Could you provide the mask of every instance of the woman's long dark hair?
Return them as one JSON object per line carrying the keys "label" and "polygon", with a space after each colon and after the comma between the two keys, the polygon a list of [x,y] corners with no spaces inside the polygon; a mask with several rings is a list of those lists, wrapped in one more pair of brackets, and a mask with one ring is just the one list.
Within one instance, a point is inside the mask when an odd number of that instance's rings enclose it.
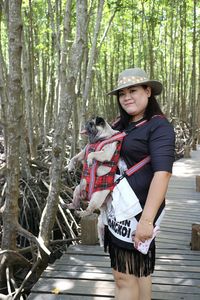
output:
{"label": "woman's long dark hair", "polygon": [[[149,97],[147,106],[144,115],[145,119],[150,120],[152,116],[157,115],[164,115],[154,95],[153,94]],[[117,130],[123,130],[129,125],[130,121],[132,118],[132,116],[127,113],[122,107],[119,101],[119,96],[117,96],[118,98],[118,102],[120,114],[120,119],[114,124],[113,128]]]}

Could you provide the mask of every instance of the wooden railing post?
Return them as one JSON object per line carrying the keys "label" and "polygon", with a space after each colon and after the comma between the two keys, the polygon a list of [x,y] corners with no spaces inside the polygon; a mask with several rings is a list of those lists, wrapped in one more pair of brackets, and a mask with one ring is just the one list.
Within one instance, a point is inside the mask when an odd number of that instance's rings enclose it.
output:
{"label": "wooden railing post", "polygon": [[194,138],[192,145],[192,150],[197,150],[197,138]]}
{"label": "wooden railing post", "polygon": [[200,224],[192,224],[192,235],[191,246],[191,250],[200,250]]}
{"label": "wooden railing post", "polygon": [[196,175],[196,191],[199,192],[200,192],[200,176],[198,175]]}
{"label": "wooden railing post", "polygon": [[94,245],[98,243],[98,231],[97,226],[98,218],[98,214],[94,213],[88,216],[82,217],[80,222],[81,228],[81,238],[82,244],[89,245]]}
{"label": "wooden railing post", "polygon": [[192,156],[190,155],[191,147],[189,145],[185,145],[184,148],[184,158],[189,158]]}

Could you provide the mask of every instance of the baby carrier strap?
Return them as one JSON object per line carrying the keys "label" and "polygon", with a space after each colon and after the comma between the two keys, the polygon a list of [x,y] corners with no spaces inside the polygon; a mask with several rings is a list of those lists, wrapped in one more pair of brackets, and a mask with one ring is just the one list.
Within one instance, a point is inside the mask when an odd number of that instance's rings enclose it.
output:
{"label": "baby carrier strap", "polygon": [[133,174],[139,170],[145,165],[151,161],[151,157],[149,156],[146,157],[142,160],[128,169],[124,171],[124,173],[118,178],[117,179],[114,183],[114,185],[118,184],[120,180],[122,180],[124,177],[133,175]]}

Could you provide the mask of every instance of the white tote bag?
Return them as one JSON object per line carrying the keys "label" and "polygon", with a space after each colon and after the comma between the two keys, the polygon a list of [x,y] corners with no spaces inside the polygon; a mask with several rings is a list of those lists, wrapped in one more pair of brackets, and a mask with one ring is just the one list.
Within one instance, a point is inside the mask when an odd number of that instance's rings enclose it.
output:
{"label": "white tote bag", "polygon": [[[124,178],[120,180],[118,184],[114,187],[112,194],[112,203],[115,213],[115,217],[117,222],[120,222],[132,218],[141,212],[142,210],[139,200],[125,177]],[[116,179],[121,176],[120,175],[116,175]]]}

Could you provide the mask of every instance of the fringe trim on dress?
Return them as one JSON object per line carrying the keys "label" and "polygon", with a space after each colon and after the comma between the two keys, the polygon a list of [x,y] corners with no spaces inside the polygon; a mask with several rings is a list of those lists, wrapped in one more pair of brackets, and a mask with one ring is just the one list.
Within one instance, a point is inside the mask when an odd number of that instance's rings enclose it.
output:
{"label": "fringe trim on dress", "polygon": [[107,231],[106,233],[105,250],[106,252],[108,248],[108,251],[110,255],[111,263],[111,267],[115,270],[122,273],[126,273],[135,275],[136,277],[140,277],[147,276],[153,273],[155,265],[155,242],[153,242],[147,254],[145,255],[134,249],[132,250],[122,248],[112,243],[111,238],[109,238],[109,235]]}

